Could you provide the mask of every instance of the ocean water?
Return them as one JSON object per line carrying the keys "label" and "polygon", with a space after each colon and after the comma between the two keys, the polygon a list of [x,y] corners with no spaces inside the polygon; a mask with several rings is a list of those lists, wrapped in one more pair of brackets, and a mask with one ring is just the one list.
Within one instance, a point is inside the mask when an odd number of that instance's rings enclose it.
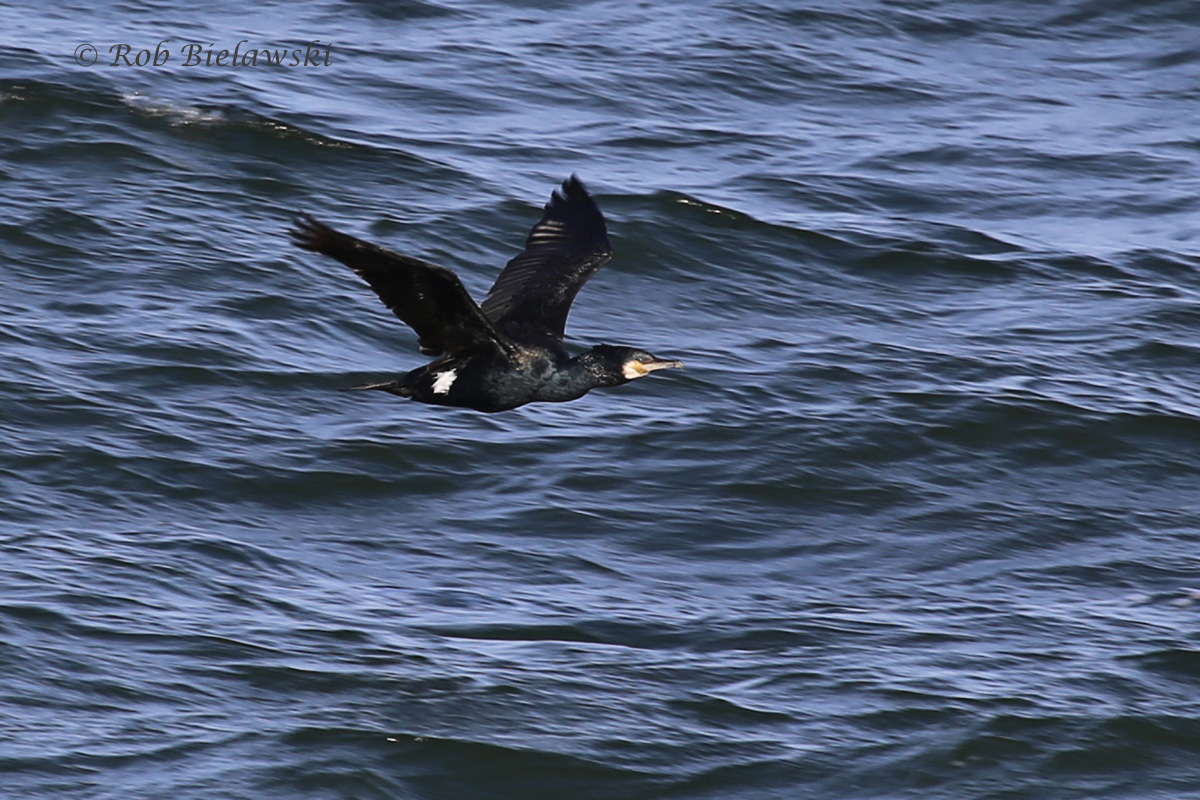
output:
{"label": "ocean water", "polygon": [[[417,0],[208,5],[131,1],[104,4],[11,2],[0,7],[0,786],[4,798],[158,799],[824,798],[1200,798],[1200,15],[1188,0],[936,0],[817,3]],[[552,188],[576,171],[607,214],[616,257],[580,294],[567,329],[573,344],[635,344],[688,366],[576,401],[487,415],[335,390],[423,364],[412,334],[343,266],[291,247],[285,229],[302,210],[365,238],[453,267],[478,298],[521,244]],[[233,48],[286,54],[281,65],[228,63]]]}

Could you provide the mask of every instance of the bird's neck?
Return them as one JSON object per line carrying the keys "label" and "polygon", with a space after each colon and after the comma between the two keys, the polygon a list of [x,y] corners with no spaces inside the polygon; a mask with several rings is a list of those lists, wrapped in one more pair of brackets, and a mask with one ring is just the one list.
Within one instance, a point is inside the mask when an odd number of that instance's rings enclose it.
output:
{"label": "bird's neck", "polygon": [[579,398],[594,388],[616,385],[624,381],[610,380],[602,362],[590,351],[568,360],[563,361],[538,391],[539,399],[551,401],[567,401]]}

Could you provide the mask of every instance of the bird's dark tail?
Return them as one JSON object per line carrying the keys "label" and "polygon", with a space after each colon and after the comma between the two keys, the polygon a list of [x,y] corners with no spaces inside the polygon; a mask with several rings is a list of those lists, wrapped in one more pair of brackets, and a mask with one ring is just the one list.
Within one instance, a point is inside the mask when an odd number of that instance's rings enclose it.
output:
{"label": "bird's dark tail", "polygon": [[381,382],[371,382],[343,388],[339,391],[382,390],[403,397],[411,397],[413,393],[398,380],[392,380]]}

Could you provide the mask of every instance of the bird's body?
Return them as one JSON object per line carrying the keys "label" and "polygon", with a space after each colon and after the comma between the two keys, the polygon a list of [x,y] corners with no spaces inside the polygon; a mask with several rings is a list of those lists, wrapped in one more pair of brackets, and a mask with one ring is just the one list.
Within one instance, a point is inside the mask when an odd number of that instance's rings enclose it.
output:
{"label": "bird's body", "polygon": [[335,230],[306,215],[292,232],[298,246],[335,258],[350,267],[370,285],[389,308],[418,334],[420,351],[441,357],[396,379],[352,388],[381,390],[426,403],[494,412],[511,409],[532,402],[561,402],[577,399],[593,388],[619,385],[659,369],[683,366],[677,361],[662,360],[635,348],[599,345],[573,358],[563,343],[565,323],[573,298],[586,281],[612,257],[603,216],[581,182],[573,175],[553,194],[541,220],[531,229],[524,251],[510,261],[481,305],[475,304],[453,271],[387,250]]}

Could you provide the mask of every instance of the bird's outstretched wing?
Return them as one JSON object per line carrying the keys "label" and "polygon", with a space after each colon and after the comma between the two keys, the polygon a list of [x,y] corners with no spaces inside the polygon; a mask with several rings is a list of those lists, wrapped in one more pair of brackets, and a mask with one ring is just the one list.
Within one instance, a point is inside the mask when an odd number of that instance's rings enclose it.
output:
{"label": "bird's outstretched wing", "polygon": [[470,296],[457,276],[449,269],[400,254],[340,232],[306,215],[302,215],[290,232],[296,245],[333,258],[348,266],[367,282],[389,309],[418,334],[420,351],[429,355],[446,354],[450,356],[491,349],[511,356],[515,350],[513,344],[497,330]]}
{"label": "bird's outstretched wing", "polygon": [[540,221],[534,225],[527,239],[524,251],[508,262],[481,306],[483,313],[501,330],[515,337],[548,335],[561,341],[570,307],[577,293],[591,276],[611,259],[612,255],[603,215],[578,176],[572,175],[553,194]]}

